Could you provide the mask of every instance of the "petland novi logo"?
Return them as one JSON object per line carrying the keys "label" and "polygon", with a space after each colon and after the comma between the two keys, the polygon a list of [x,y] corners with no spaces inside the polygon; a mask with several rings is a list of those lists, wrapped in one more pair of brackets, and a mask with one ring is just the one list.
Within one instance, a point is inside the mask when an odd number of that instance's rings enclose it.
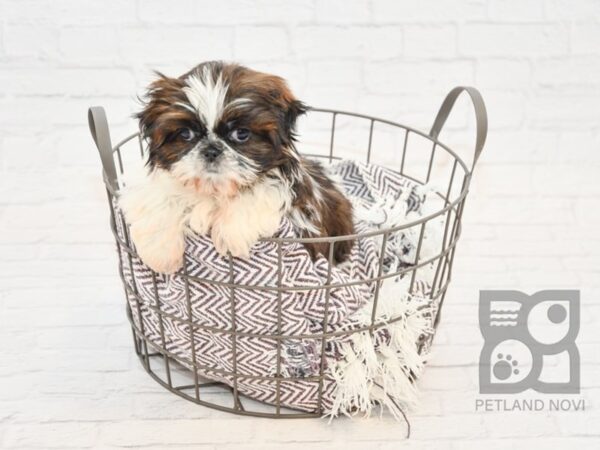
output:
{"label": "petland novi logo", "polygon": [[[490,290],[480,292],[479,317],[480,329],[484,339],[484,344],[480,355],[479,384],[481,394],[515,394],[530,390],[545,394],[580,394],[580,355],[575,342],[580,326],[580,292],[575,290],[546,290],[530,295],[517,291]],[[585,406],[583,400],[552,398],[523,399],[481,398],[476,400],[476,410],[497,411],[529,410],[533,411],[546,409],[563,410],[583,410]]]}

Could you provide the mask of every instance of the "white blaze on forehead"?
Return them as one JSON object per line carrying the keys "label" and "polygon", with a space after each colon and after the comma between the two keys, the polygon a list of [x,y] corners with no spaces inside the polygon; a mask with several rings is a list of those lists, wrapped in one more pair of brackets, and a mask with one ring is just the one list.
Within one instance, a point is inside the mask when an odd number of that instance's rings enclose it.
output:
{"label": "white blaze on forehead", "polygon": [[225,99],[228,87],[223,81],[220,75],[214,80],[212,73],[208,67],[204,67],[201,73],[196,73],[189,76],[186,81],[187,85],[183,89],[190,103],[203,121],[208,130],[213,130],[222,115],[225,106]]}

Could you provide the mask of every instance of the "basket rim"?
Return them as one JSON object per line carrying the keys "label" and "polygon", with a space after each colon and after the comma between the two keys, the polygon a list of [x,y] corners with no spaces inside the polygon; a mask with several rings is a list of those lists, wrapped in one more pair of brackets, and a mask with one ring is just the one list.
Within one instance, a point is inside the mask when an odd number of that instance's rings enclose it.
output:
{"label": "basket rim", "polygon": [[[434,148],[439,146],[451,155],[454,159],[454,165],[459,164],[464,172],[463,184],[460,192],[454,200],[450,202],[440,192],[434,192],[447,203],[443,208],[420,218],[400,225],[378,229],[363,233],[357,233],[335,236],[305,237],[268,237],[260,238],[257,242],[288,243],[331,243],[373,237],[392,233],[424,224],[428,221],[455,209],[465,198],[468,193],[472,172],[460,156],[436,137],[401,123],[365,114],[328,108],[308,107],[309,112],[325,113],[332,114],[334,118],[338,115],[354,117],[369,120],[372,124],[381,123],[406,130],[408,132],[414,133],[434,143]],[[135,138],[140,136],[140,131],[133,133],[119,141],[112,148],[113,156],[125,144]],[[113,188],[107,177],[106,173],[103,168],[103,181],[106,188],[114,198],[119,198],[120,191]],[[422,182],[408,175],[402,173],[401,176],[423,186]],[[331,157],[323,155],[324,159]]]}

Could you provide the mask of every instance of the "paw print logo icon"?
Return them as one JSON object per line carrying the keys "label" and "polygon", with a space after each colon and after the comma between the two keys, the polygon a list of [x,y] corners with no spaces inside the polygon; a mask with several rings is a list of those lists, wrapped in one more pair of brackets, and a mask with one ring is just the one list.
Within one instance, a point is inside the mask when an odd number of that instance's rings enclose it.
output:
{"label": "paw print logo icon", "polygon": [[519,375],[518,362],[516,359],[512,359],[512,355],[509,354],[504,357],[502,353],[499,353],[497,357],[498,361],[494,365],[493,371],[495,376],[500,380],[504,380],[508,379],[512,375]]}
{"label": "paw print logo icon", "polygon": [[575,341],[579,331],[580,321],[580,292],[573,290],[546,290],[530,295],[517,291],[480,291],[479,317],[480,329],[484,339],[484,345],[481,352],[479,376],[480,392],[487,394],[517,393],[530,389],[543,393],[579,393],[580,379],[580,357]]}

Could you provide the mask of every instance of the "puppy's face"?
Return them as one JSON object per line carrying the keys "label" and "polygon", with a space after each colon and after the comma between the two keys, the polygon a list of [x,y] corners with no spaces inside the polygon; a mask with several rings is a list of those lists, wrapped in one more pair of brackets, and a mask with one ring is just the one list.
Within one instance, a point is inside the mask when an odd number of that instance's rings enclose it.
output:
{"label": "puppy's face", "polygon": [[200,65],[186,74],[176,79],[162,76],[149,87],[145,108],[137,115],[141,130],[149,145],[149,165],[167,170],[183,183],[210,194],[232,195],[242,187],[251,185],[264,173],[297,157],[293,144],[296,118],[305,111],[303,104],[294,98],[284,81],[278,77],[253,71],[242,66],[217,62],[208,62]]}

